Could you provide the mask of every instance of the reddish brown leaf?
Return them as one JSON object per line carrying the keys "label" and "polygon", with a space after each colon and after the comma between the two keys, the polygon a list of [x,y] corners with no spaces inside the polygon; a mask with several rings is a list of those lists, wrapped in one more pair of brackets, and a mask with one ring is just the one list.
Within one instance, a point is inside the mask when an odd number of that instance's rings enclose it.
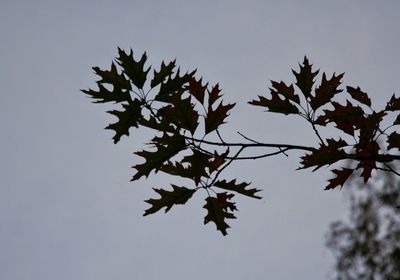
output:
{"label": "reddish brown leaf", "polygon": [[400,134],[396,133],[397,132],[392,132],[389,136],[387,141],[388,143],[388,149],[397,148],[399,151],[400,149]]}
{"label": "reddish brown leaf", "polygon": [[342,187],[346,181],[354,171],[353,169],[344,168],[341,170],[332,170],[332,171],[336,176],[337,177],[328,180],[329,182],[328,186],[326,186],[325,190],[333,189],[337,187],[337,186],[341,186]]}
{"label": "reddish brown leaf", "polygon": [[224,179],[225,180],[219,180],[214,183],[214,186],[223,189],[236,192],[253,198],[261,199],[261,197],[255,194],[260,191],[260,190],[253,188],[247,189],[247,187],[251,184],[244,182],[240,183],[236,183],[236,179],[234,179],[230,181],[229,182]]}
{"label": "reddish brown leaf", "polygon": [[378,112],[373,112],[373,113],[359,119],[355,120],[354,125],[358,128],[360,129],[359,138],[359,143],[356,145],[360,148],[361,147],[366,147],[374,138],[381,122],[386,114],[386,112],[382,111]]}
{"label": "reddish brown leaf", "polygon": [[227,157],[229,153],[229,148],[227,148],[227,149],[224,153],[220,154],[218,154],[216,150],[214,153],[214,158],[210,161],[209,168],[209,172],[211,173],[217,170],[221,165],[225,163],[226,159],[226,155]]}
{"label": "reddish brown leaf", "polygon": [[298,108],[294,104],[289,101],[289,99],[281,99],[277,93],[272,90],[271,93],[271,99],[268,99],[262,96],[258,96],[260,100],[253,100],[249,102],[248,103],[252,105],[266,107],[270,112],[281,113],[286,115],[291,114],[298,114],[299,112]]}
{"label": "reddish brown leaf", "polygon": [[209,105],[207,114],[205,118],[205,134],[207,134],[215,130],[221,125],[224,123],[225,118],[229,115],[228,113],[235,105],[235,103],[231,104],[223,105],[221,100],[221,102],[215,110],[212,109],[212,106],[210,106]]}
{"label": "reddish brown leaf", "polygon": [[170,136],[165,132],[162,137],[157,137],[153,139],[153,143],[157,146],[157,150],[153,152],[144,150],[134,153],[144,158],[146,162],[134,166],[137,172],[132,179],[132,181],[137,180],[143,176],[148,176],[152,170],[157,171],[167,162],[174,156],[178,153],[186,148],[185,140],[182,136],[177,134]]}
{"label": "reddish brown leaf", "polygon": [[173,190],[169,191],[163,189],[159,189],[153,188],[153,190],[157,192],[161,197],[158,199],[151,199],[144,201],[152,205],[149,209],[145,210],[144,216],[155,213],[164,207],[166,207],[165,212],[166,213],[175,205],[181,204],[185,204],[193,195],[196,191],[196,189],[189,189],[185,187],[180,187],[172,184]]}
{"label": "reddish brown leaf", "polygon": [[364,182],[367,182],[368,180],[371,176],[372,170],[376,168],[376,162],[373,158],[377,156],[380,149],[379,144],[375,141],[369,143],[366,147],[360,150],[356,153],[356,158],[357,156],[360,160],[359,164],[358,164],[357,168],[363,168],[362,175],[360,176],[364,178]]}
{"label": "reddish brown leaf", "polygon": [[352,97],[352,98],[369,107],[371,106],[371,101],[366,92],[361,91],[360,87],[354,88],[350,86],[347,86],[347,90],[348,92]]}
{"label": "reddish brown leaf", "polygon": [[384,110],[391,111],[395,111],[400,110],[400,98],[395,97],[394,93],[391,98],[387,104],[386,109]]}
{"label": "reddish brown leaf", "polygon": [[205,92],[207,88],[208,84],[208,83],[203,86],[202,83],[202,79],[201,79],[197,81],[194,77],[190,77],[189,80],[189,84],[187,88],[190,94],[192,95],[199,101],[203,104],[204,100]]}
{"label": "reddish brown leaf", "polygon": [[324,72],[323,74],[321,83],[319,87],[315,89],[315,96],[310,96],[310,104],[313,110],[315,111],[315,110],[331,101],[334,96],[338,93],[342,92],[342,90],[337,88],[341,85],[340,84],[344,74],[343,73],[335,77],[335,73],[333,74],[331,79],[326,79],[326,76]]}
{"label": "reddish brown leaf", "polygon": [[215,102],[215,101],[219,99],[222,95],[218,94],[221,92],[221,88],[220,90],[219,85],[218,83],[212,87],[211,91],[207,90],[209,97],[208,103],[208,107],[212,106]]}
{"label": "reddish brown leaf", "polygon": [[399,125],[400,123],[400,115],[398,115],[393,124],[394,125]]}
{"label": "reddish brown leaf", "polygon": [[319,71],[319,69],[312,73],[312,64],[310,64],[307,58],[308,57],[304,57],[303,65],[298,65],[300,66],[300,70],[298,73],[293,70],[292,71],[296,78],[296,84],[302,92],[306,99],[310,98],[311,96],[311,91],[314,83],[314,79],[317,75]]}
{"label": "reddish brown leaf", "polygon": [[224,193],[217,193],[217,199],[221,206],[225,211],[228,210],[229,210],[232,212],[236,210],[238,210],[237,209],[234,202],[228,201],[234,197],[234,194],[229,194],[226,192],[222,192]]}
{"label": "reddish brown leaf", "polygon": [[355,124],[359,122],[363,118],[364,112],[361,107],[355,106],[347,100],[346,106],[344,106],[335,101],[331,102],[334,108],[333,110],[324,109],[324,115],[319,116],[316,121],[316,124],[322,125],[326,125],[327,123],[332,122],[336,124],[336,127],[344,132],[349,134],[353,136],[355,128],[354,129]]}
{"label": "reddish brown leaf", "polygon": [[228,212],[228,210],[224,209],[224,205],[222,205],[218,199],[219,198],[211,197],[207,197],[206,200],[206,204],[202,207],[207,210],[207,214],[204,219],[204,224],[206,224],[210,222],[210,221],[215,223],[217,228],[223,235],[227,235],[227,229],[231,227],[224,221],[227,219],[234,219],[236,218],[233,213]]}
{"label": "reddish brown leaf", "polygon": [[285,98],[295,102],[295,103],[300,104],[300,100],[299,96],[294,93],[294,88],[292,84],[289,86],[288,86],[282,81],[279,83],[275,81],[271,81],[272,87],[271,89],[270,87],[271,92],[277,93],[281,95]]}
{"label": "reddish brown leaf", "polygon": [[319,149],[315,149],[309,154],[304,155],[306,156],[301,157],[302,161],[301,162],[302,167],[298,169],[301,169],[315,167],[313,171],[314,171],[325,165],[330,165],[344,159],[348,158],[348,154],[341,148],[347,145],[345,141],[341,139],[337,140],[332,139],[328,139],[327,145],[320,145]]}
{"label": "reddish brown leaf", "polygon": [[212,156],[195,149],[192,149],[192,155],[186,156],[183,158],[182,162],[186,162],[189,163],[188,172],[188,174],[191,174],[191,178],[194,180],[196,185],[198,185],[202,176],[208,176],[206,170],[209,166],[210,159]]}

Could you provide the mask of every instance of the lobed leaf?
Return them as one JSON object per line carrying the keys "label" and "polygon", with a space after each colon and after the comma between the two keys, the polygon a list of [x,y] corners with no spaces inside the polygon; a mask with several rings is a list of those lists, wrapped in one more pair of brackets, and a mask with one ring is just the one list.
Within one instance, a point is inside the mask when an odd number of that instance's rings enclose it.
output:
{"label": "lobed leaf", "polygon": [[362,108],[358,106],[355,106],[347,100],[346,106],[340,104],[340,103],[333,101],[331,103],[335,109],[331,110],[324,109],[324,115],[319,116],[316,121],[316,124],[322,125],[326,125],[326,124],[331,122],[335,123],[337,128],[350,135],[354,136],[355,124],[362,122],[364,112]]}
{"label": "lobed leaf", "polygon": [[217,151],[214,151],[214,155],[212,160],[210,161],[209,166],[209,172],[210,174],[215,171],[219,169],[218,168],[224,164],[229,153],[229,146],[224,153],[220,154],[217,153]]}
{"label": "lobed leaf", "polygon": [[174,73],[173,70],[175,68],[176,60],[174,60],[167,64],[166,66],[163,60],[159,72],[154,71],[153,79],[151,80],[150,85],[152,88],[155,87],[161,83],[165,81],[166,78],[171,76]]}
{"label": "lobed leaf", "polygon": [[377,156],[380,149],[379,145],[376,141],[372,141],[365,147],[356,152],[356,156],[361,159],[357,167],[358,168],[362,168],[363,170],[361,175],[364,179],[365,184],[371,176],[372,170],[376,168],[376,161],[372,159]]}
{"label": "lobed leaf", "polygon": [[337,76],[335,76],[335,72],[332,76],[331,79],[327,80],[325,73],[323,73],[321,83],[319,87],[315,89],[315,96],[310,96],[310,103],[311,107],[314,111],[318,109],[320,107],[330,102],[334,96],[338,93],[342,92],[343,90],[337,88],[341,85],[341,80],[343,77],[344,73],[341,74]]}
{"label": "lobed leaf", "polygon": [[129,55],[122,49],[118,48],[119,56],[117,60],[119,64],[123,69],[123,71],[129,78],[132,82],[138,89],[142,89],[147,78],[147,75],[151,67],[146,70],[144,68],[145,63],[147,59],[147,54],[143,52],[141,59],[137,61],[133,58],[133,52],[131,49]]}
{"label": "lobed leaf", "polygon": [[224,236],[227,235],[227,229],[231,227],[224,221],[227,219],[234,219],[236,218],[233,213],[228,212],[228,207],[217,198],[215,197],[207,197],[206,200],[206,204],[202,207],[207,210],[207,214],[204,219],[204,224],[211,222],[215,223],[217,230],[219,230]]}
{"label": "lobed leaf", "polygon": [[371,106],[371,101],[367,93],[362,91],[361,91],[360,87],[354,88],[350,86],[347,86],[346,88],[348,92],[351,96],[352,98],[369,107]]}
{"label": "lobed leaf", "polygon": [[95,73],[103,79],[100,80],[96,82],[99,84],[108,84],[113,85],[116,89],[121,89],[132,90],[130,82],[125,76],[123,73],[119,74],[115,64],[113,62],[111,65],[111,69],[109,70],[102,70],[98,67],[94,67],[92,68],[95,72]]}
{"label": "lobed leaf", "polygon": [[189,82],[189,78],[193,76],[195,72],[187,73],[182,76],[180,76],[180,69],[178,69],[177,72],[174,77],[168,75],[168,79],[166,81],[161,83],[159,91],[155,98],[155,100],[168,103],[171,102],[171,97],[176,95],[181,96],[184,91],[186,90],[185,85]]}
{"label": "lobed leaf", "polygon": [[205,93],[208,85],[208,83],[202,86],[202,80],[203,79],[197,80],[193,77],[189,77],[189,84],[187,88],[190,94],[196,98],[202,105],[204,102]]}
{"label": "lobed leaf", "polygon": [[337,187],[337,186],[341,186],[341,188],[353,172],[355,170],[347,168],[343,168],[342,170],[332,170],[332,171],[336,176],[337,177],[328,180],[329,182],[328,186],[325,187],[325,190],[333,189]]}
{"label": "lobed leaf", "polygon": [[292,71],[296,78],[296,84],[298,87],[302,92],[306,99],[310,98],[311,96],[311,91],[314,84],[314,79],[317,75],[319,73],[319,69],[312,73],[312,64],[310,64],[307,58],[308,57],[304,57],[303,65],[299,64],[300,68],[299,72],[298,73],[293,70]]}
{"label": "lobed leaf", "polygon": [[395,97],[395,95],[393,94],[386,107],[385,110],[390,111],[395,111],[400,110],[400,98]]}
{"label": "lobed leaf", "polygon": [[138,172],[133,176],[132,180],[138,180],[140,177],[149,175],[151,171],[155,170],[156,172],[162,167],[164,163],[169,161],[175,155],[186,148],[185,138],[179,134],[175,134],[170,136],[165,132],[162,137],[157,137],[153,139],[153,143],[156,145],[157,149],[155,152],[145,151],[145,150],[134,153],[144,158],[145,162],[142,164],[135,165],[134,167]]}
{"label": "lobed leaf", "polygon": [[228,113],[235,105],[235,103],[224,105],[223,106],[222,101],[221,101],[217,108],[214,111],[211,106],[208,107],[207,114],[205,118],[205,134],[207,134],[217,129],[221,125],[222,125],[229,114]]}
{"label": "lobed leaf", "polygon": [[216,101],[221,97],[223,96],[221,94],[220,96],[221,88],[220,90],[219,85],[218,83],[212,87],[211,91],[207,90],[209,96],[208,101],[208,107],[212,107],[212,106],[215,102]]}
{"label": "lobed leaf", "polygon": [[281,95],[286,99],[288,99],[298,104],[300,104],[300,97],[294,93],[294,88],[292,84],[290,86],[286,85],[283,81],[279,82],[279,83],[275,81],[271,81],[272,87],[271,89],[270,87],[271,92],[273,92]]}
{"label": "lobed leaf", "polygon": [[249,183],[244,182],[240,183],[236,183],[236,179],[234,179],[230,181],[229,182],[224,179],[225,180],[219,180],[214,183],[214,187],[215,186],[219,188],[232,191],[254,198],[261,199],[261,197],[256,195],[255,194],[261,190],[259,190],[254,188],[250,189],[245,188],[251,184]]}
{"label": "lobed leaf", "polygon": [[121,90],[123,89],[114,86],[112,91],[110,91],[100,83],[98,83],[98,91],[90,89],[86,90],[80,90],[83,92],[88,95],[92,98],[95,99],[94,103],[98,103],[115,102],[115,103],[128,102],[132,101],[130,94],[128,90]]}
{"label": "lobed leaf", "polygon": [[184,204],[191,198],[196,191],[196,189],[189,189],[185,187],[180,187],[172,184],[173,190],[169,191],[163,189],[159,189],[153,188],[161,197],[158,199],[151,199],[144,201],[152,205],[149,209],[145,210],[144,216],[155,213],[166,206],[165,213],[166,213],[175,205]]}
{"label": "lobed leaf", "polygon": [[192,173],[189,169],[179,162],[175,162],[173,163],[170,161],[169,161],[163,165],[162,166],[160,169],[162,171],[169,174],[182,177],[189,178],[193,179],[193,175]]}
{"label": "lobed leaf", "polygon": [[106,129],[110,129],[115,131],[115,134],[113,138],[114,142],[115,143],[119,142],[121,137],[124,135],[129,136],[129,130],[132,126],[138,128],[138,124],[142,118],[141,109],[142,104],[139,100],[135,99],[131,103],[123,104],[124,111],[120,111],[114,110],[107,112],[117,117],[118,121],[107,126]]}
{"label": "lobed leaf", "polygon": [[258,96],[260,100],[253,100],[249,102],[248,103],[252,105],[266,107],[270,112],[281,113],[286,115],[291,114],[298,114],[299,112],[298,108],[287,99],[281,99],[277,93],[272,90],[271,93],[271,99],[268,99],[262,96]]}
{"label": "lobed leaf", "polygon": [[188,172],[188,174],[190,174],[192,179],[194,180],[196,185],[198,185],[202,176],[204,176],[208,177],[206,170],[206,169],[209,165],[210,159],[212,156],[208,154],[206,154],[196,149],[192,149],[192,155],[186,156],[183,158],[182,162],[184,162],[189,163]]}
{"label": "lobed leaf", "polygon": [[318,149],[314,149],[310,154],[306,154],[305,156],[301,157],[302,161],[301,162],[302,167],[298,169],[303,169],[313,167],[315,167],[313,171],[315,171],[325,165],[330,165],[344,159],[348,158],[348,155],[342,148],[348,144],[342,139],[337,140],[331,139],[327,139],[327,145],[321,145]]}

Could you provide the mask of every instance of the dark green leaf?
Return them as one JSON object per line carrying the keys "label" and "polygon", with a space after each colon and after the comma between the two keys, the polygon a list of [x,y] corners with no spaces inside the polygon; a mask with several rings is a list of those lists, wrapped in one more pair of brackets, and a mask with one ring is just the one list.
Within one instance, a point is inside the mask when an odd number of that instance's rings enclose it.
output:
{"label": "dark green leaf", "polygon": [[180,204],[182,205],[186,203],[192,196],[196,191],[195,189],[189,189],[185,187],[180,187],[172,184],[173,190],[169,191],[162,189],[154,189],[161,197],[158,199],[151,199],[144,201],[152,205],[149,209],[145,210],[144,216],[155,213],[164,207],[166,207],[165,212],[166,214],[170,210],[172,206]]}
{"label": "dark green leaf", "polygon": [[122,49],[118,48],[119,56],[117,60],[119,64],[123,69],[124,72],[138,89],[142,89],[146,80],[148,72],[150,71],[150,66],[146,71],[144,68],[145,63],[147,59],[146,53],[144,53],[139,61],[135,61],[132,50],[131,49],[129,55]]}
{"label": "dark green leaf", "polygon": [[113,91],[110,91],[100,83],[98,83],[99,90],[97,91],[90,89],[86,90],[82,90],[82,91],[90,96],[94,99],[95,99],[94,103],[98,103],[115,102],[115,103],[126,102],[132,101],[129,91],[117,87],[113,87]]}
{"label": "dark green leaf", "polygon": [[102,84],[103,83],[112,85],[118,89],[122,89],[131,90],[131,85],[129,81],[122,73],[120,75],[118,72],[115,64],[113,62],[110,70],[102,70],[98,67],[93,67],[93,69],[97,75],[99,75],[102,79],[97,82],[98,84]]}
{"label": "dark green leaf", "polygon": [[206,203],[203,208],[207,209],[207,214],[204,219],[204,224],[206,224],[210,222],[210,221],[215,223],[217,228],[223,235],[227,235],[227,229],[231,227],[225,222],[225,219],[234,219],[236,218],[233,213],[228,212],[228,210],[223,208],[226,206],[222,204],[221,203],[216,197],[207,197],[206,199]]}
{"label": "dark green leaf", "polygon": [[164,163],[169,161],[175,155],[186,148],[186,145],[184,137],[178,134],[170,136],[165,132],[162,137],[157,137],[153,139],[153,143],[155,144],[157,149],[155,152],[145,151],[136,152],[134,153],[144,158],[145,162],[142,164],[135,165],[134,168],[138,171],[131,180],[138,180],[140,177],[149,175],[151,171],[155,170],[156,172],[162,167]]}
{"label": "dark green leaf", "polygon": [[168,77],[172,76],[176,61],[174,60],[167,65],[164,64],[164,61],[162,62],[159,73],[154,70],[154,76],[150,83],[151,87],[155,87],[159,84],[163,82]]}
{"label": "dark green leaf", "polygon": [[261,197],[254,194],[256,193],[260,191],[260,190],[254,188],[250,189],[246,189],[246,187],[250,185],[250,183],[242,182],[244,183],[236,183],[236,179],[234,179],[230,181],[229,182],[224,179],[225,180],[219,181],[219,180],[214,183],[214,187],[215,186],[219,188],[232,191],[254,198],[261,199]]}
{"label": "dark green leaf", "polygon": [[178,96],[171,97],[171,102],[174,106],[172,110],[169,110],[169,115],[168,119],[172,122],[178,125],[178,127],[183,128],[191,132],[192,136],[193,135],[199,123],[198,122],[199,114],[194,108],[194,104],[191,103],[191,98],[189,97],[182,99]]}
{"label": "dark green leaf", "polygon": [[159,131],[172,132],[172,134],[175,130],[171,123],[162,118],[160,118],[160,121],[155,118],[156,117],[150,116],[148,119],[142,118],[139,120],[139,124]]}
{"label": "dark green leaf", "polygon": [[117,117],[118,121],[114,123],[107,126],[106,129],[110,129],[115,131],[114,139],[114,143],[117,143],[123,135],[129,136],[129,129],[132,127],[138,127],[138,123],[142,117],[141,112],[141,102],[135,98],[132,103],[127,104],[123,104],[124,111],[120,111],[114,110],[107,112]]}
{"label": "dark green leaf", "polygon": [[178,68],[177,72],[174,77],[170,76],[168,76],[168,78],[165,82],[161,83],[161,85],[158,93],[155,98],[155,100],[168,103],[171,101],[171,97],[175,95],[181,96],[182,94],[186,89],[185,85],[189,82],[189,78],[193,76],[195,72],[187,73],[182,76],[180,76],[180,71]]}
{"label": "dark green leaf", "polygon": [[189,165],[188,170],[196,184],[197,185],[198,185],[202,176],[208,176],[206,170],[206,169],[209,165],[210,159],[212,156],[195,149],[192,149],[192,155],[186,156],[183,158],[182,162],[186,162],[190,164]]}
{"label": "dark green leaf", "polygon": [[179,162],[177,162],[173,163],[169,161],[163,165],[160,169],[162,171],[169,174],[182,177],[193,179],[193,175],[191,171],[189,169]]}
{"label": "dark green leaf", "polygon": [[249,102],[248,103],[252,105],[266,107],[270,112],[281,113],[286,115],[291,114],[298,114],[299,112],[298,108],[294,104],[289,101],[289,99],[281,99],[277,93],[272,90],[271,93],[271,99],[268,99],[262,96],[258,96],[260,100],[253,100]]}

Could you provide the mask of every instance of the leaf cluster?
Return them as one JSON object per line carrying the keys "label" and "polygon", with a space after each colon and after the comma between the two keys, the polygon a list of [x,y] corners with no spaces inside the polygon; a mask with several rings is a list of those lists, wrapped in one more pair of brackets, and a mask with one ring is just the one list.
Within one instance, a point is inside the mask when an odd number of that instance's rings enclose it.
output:
{"label": "leaf cluster", "polygon": [[[118,143],[124,135],[129,136],[131,128],[139,129],[148,128],[155,134],[145,149],[134,153],[142,159],[142,163],[133,166],[136,172],[131,180],[135,181],[160,171],[167,174],[188,179],[187,185],[183,186],[170,185],[173,189],[153,188],[160,198],[145,200],[150,206],[143,215],[152,214],[164,208],[167,213],[174,205],[185,204],[199,189],[206,193],[204,208],[207,212],[203,223],[213,222],[222,234],[226,236],[228,227],[227,220],[235,218],[236,205],[232,198],[237,194],[259,199],[259,189],[252,187],[246,182],[238,182],[234,179],[222,178],[222,173],[233,161],[264,158],[286,153],[291,150],[307,151],[301,158],[300,169],[314,167],[314,171],[322,167],[336,165],[345,161],[357,162],[356,168],[333,167],[332,171],[335,177],[330,180],[326,189],[332,189],[343,185],[351,175],[359,170],[365,182],[371,177],[372,171],[380,169],[397,173],[393,170],[388,170],[387,163],[400,158],[397,154],[388,154],[389,150],[400,151],[400,134],[395,130],[400,123],[400,114],[390,126],[382,128],[383,118],[400,111],[400,99],[393,95],[383,110],[375,111],[371,108],[371,101],[367,94],[358,87],[346,86],[347,97],[344,105],[335,98],[345,92],[340,88],[344,74],[328,76],[323,72],[320,84],[315,84],[319,70],[313,70],[306,56],[298,72],[293,70],[295,84],[272,81],[269,96],[259,95],[257,100],[249,101],[251,105],[265,107],[269,112],[299,116],[308,122],[319,141],[318,147],[312,147],[281,143],[262,143],[239,133],[244,139],[243,143],[226,142],[219,131],[236,103],[224,103],[219,85],[209,85],[196,75],[196,70],[184,72],[176,65],[176,60],[161,63],[160,67],[156,69],[146,65],[148,56],[144,53],[139,59],[135,59],[132,50],[128,53],[118,48],[118,56],[112,63],[110,69],[104,70],[93,66],[94,73],[101,78],[97,81],[97,89],[81,90],[97,103],[117,103],[121,108],[107,112],[117,118],[116,122],[110,124],[105,128],[114,131],[113,142]],[[343,136],[336,138],[324,138],[319,129],[333,125]],[[263,148],[273,150],[256,156],[242,154],[252,148]]]}

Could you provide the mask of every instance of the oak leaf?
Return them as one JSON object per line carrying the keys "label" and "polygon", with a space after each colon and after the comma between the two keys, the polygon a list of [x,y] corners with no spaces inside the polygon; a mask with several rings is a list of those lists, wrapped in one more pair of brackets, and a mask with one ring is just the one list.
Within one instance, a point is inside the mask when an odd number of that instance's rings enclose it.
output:
{"label": "oak leaf", "polygon": [[180,187],[172,184],[173,190],[169,191],[163,189],[159,189],[153,188],[161,197],[158,199],[151,199],[144,201],[152,205],[149,209],[145,210],[144,216],[155,213],[164,207],[166,207],[165,212],[166,213],[175,205],[181,204],[182,205],[186,203],[193,195],[197,191],[194,189],[189,189],[185,187]]}
{"label": "oak leaf", "polygon": [[317,75],[319,73],[319,69],[312,73],[312,64],[310,64],[307,58],[308,57],[304,57],[303,64],[301,65],[299,64],[300,69],[298,73],[293,70],[292,71],[296,78],[296,84],[298,87],[302,92],[306,99],[310,98],[311,96],[311,91],[314,84],[314,79]]}
{"label": "oak leaf", "polygon": [[215,197],[207,197],[206,200],[206,204],[202,207],[207,210],[207,214],[204,219],[204,224],[211,222],[209,221],[214,222],[217,228],[223,235],[227,235],[227,229],[231,227],[224,221],[227,219],[234,219],[236,218],[233,213],[227,211],[229,211],[230,210],[226,209],[226,205],[222,203]]}
{"label": "oak leaf", "polygon": [[342,187],[346,181],[350,176],[353,172],[355,170],[347,168],[343,168],[342,170],[332,170],[332,171],[336,176],[337,177],[328,180],[329,182],[328,186],[325,187],[325,190],[333,189],[337,187],[337,186],[341,186]]}
{"label": "oak leaf", "polygon": [[132,127],[138,127],[138,124],[142,118],[141,109],[142,104],[139,100],[135,99],[131,103],[123,104],[124,111],[120,111],[114,110],[107,112],[117,117],[118,121],[107,126],[106,129],[110,129],[115,131],[115,134],[113,138],[114,142],[115,143],[119,142],[121,137],[124,135],[129,136],[129,129]]}
{"label": "oak leaf", "polygon": [[147,70],[143,69],[147,59],[147,54],[143,52],[141,59],[137,61],[133,58],[133,53],[132,49],[128,55],[123,49],[118,48],[119,56],[117,60],[119,64],[123,69],[123,71],[129,78],[132,82],[138,89],[142,89],[146,80],[148,72],[150,71],[150,66]]}
{"label": "oak leaf", "polygon": [[225,180],[217,180],[214,184],[216,187],[227,190],[234,191],[243,195],[245,195],[254,198],[261,199],[261,197],[257,195],[255,194],[261,190],[259,190],[254,188],[246,189],[250,184],[245,182],[240,183],[236,183],[236,179],[234,179],[228,182],[228,181],[224,179]]}

